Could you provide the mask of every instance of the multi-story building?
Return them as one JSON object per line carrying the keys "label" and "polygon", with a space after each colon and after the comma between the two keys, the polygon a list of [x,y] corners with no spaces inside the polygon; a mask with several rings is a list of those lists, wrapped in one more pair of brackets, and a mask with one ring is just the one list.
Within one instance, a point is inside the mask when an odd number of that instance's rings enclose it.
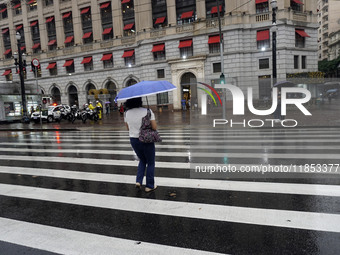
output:
{"label": "multi-story building", "polygon": [[330,60],[330,51],[329,46],[330,40],[329,36],[340,29],[340,0],[318,0],[318,18],[319,26],[318,34],[319,60],[327,59]]}
{"label": "multi-story building", "polygon": [[[264,82],[272,75],[272,38],[271,34],[272,20],[270,0],[218,0],[218,5],[216,0],[83,0],[14,0],[0,2],[0,27],[3,39],[0,43],[2,80],[18,79],[11,54],[17,50],[16,31],[21,33],[21,50],[28,54],[27,62],[36,57],[41,62],[36,75],[43,94],[50,95],[59,103],[82,105],[94,96],[88,95],[91,88],[104,93],[108,90],[112,101],[119,89],[143,80],[166,79],[179,88],[175,91],[148,98],[151,105],[167,105],[171,108],[180,109],[182,97],[188,98],[197,91],[192,85],[193,80],[211,81],[219,78],[222,71],[226,76],[227,82],[235,84],[244,90],[252,86],[256,98],[270,96],[272,83]],[[317,71],[317,0],[279,0],[277,14],[277,62],[278,80],[285,80],[287,73]],[[222,25],[224,70],[221,70],[220,45],[218,11]],[[35,82],[35,72],[30,72],[31,67],[27,67],[26,78],[27,82]]]}
{"label": "multi-story building", "polygon": [[[333,60],[338,58],[340,55],[340,30],[334,32],[329,35],[329,60]],[[339,69],[340,67],[340,66],[338,67]]]}

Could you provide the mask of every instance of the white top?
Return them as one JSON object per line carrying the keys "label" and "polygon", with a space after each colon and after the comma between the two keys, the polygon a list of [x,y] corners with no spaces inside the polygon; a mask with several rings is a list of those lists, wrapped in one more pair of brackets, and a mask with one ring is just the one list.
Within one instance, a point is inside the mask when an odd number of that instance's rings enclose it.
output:
{"label": "white top", "polygon": [[[129,130],[129,136],[134,138],[138,138],[139,136],[140,128],[142,124],[142,118],[146,116],[147,114],[147,109],[142,107],[138,108],[134,108],[129,110],[125,113],[125,116],[124,121],[128,124]],[[150,120],[155,120],[155,118],[154,114],[150,108],[151,116]]]}

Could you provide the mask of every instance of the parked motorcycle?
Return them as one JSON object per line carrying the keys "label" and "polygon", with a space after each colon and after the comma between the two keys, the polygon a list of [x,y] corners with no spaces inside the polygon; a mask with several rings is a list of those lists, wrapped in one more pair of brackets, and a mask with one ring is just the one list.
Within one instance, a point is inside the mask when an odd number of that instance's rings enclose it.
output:
{"label": "parked motorcycle", "polygon": [[81,119],[81,112],[77,109],[76,105],[73,105],[71,108],[70,115],[69,113],[69,118],[72,123],[75,123],[73,122],[77,119]]}
{"label": "parked motorcycle", "polygon": [[87,107],[86,109],[81,112],[81,118],[84,124],[85,122],[86,124],[86,120],[89,119],[94,121],[97,122],[99,118],[98,114],[96,109],[92,110],[91,110]]}

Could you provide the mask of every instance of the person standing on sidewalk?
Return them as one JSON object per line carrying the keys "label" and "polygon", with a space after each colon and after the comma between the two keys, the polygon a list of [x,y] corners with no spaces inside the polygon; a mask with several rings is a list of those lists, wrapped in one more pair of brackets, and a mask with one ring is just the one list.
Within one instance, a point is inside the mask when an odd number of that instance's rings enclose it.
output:
{"label": "person standing on sidewalk", "polygon": [[[146,170],[146,183],[145,192],[149,192],[154,191],[157,187],[154,180],[155,162],[155,143],[144,143],[139,141],[139,135],[143,117],[147,116],[147,109],[142,107],[142,100],[140,96],[139,98],[127,99],[126,104],[127,110],[125,114],[125,122],[129,133],[131,146],[137,155],[139,159],[139,161],[136,179],[136,188],[141,188],[145,172]],[[157,130],[157,125],[155,119],[154,113],[150,109],[151,115],[151,126],[153,130]]]}

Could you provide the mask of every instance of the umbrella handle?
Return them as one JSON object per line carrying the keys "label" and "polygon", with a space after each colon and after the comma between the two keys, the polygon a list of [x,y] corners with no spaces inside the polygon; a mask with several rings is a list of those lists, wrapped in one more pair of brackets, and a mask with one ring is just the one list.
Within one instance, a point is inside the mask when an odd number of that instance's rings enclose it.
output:
{"label": "umbrella handle", "polygon": [[149,108],[148,99],[146,95],[146,99],[148,108]]}

